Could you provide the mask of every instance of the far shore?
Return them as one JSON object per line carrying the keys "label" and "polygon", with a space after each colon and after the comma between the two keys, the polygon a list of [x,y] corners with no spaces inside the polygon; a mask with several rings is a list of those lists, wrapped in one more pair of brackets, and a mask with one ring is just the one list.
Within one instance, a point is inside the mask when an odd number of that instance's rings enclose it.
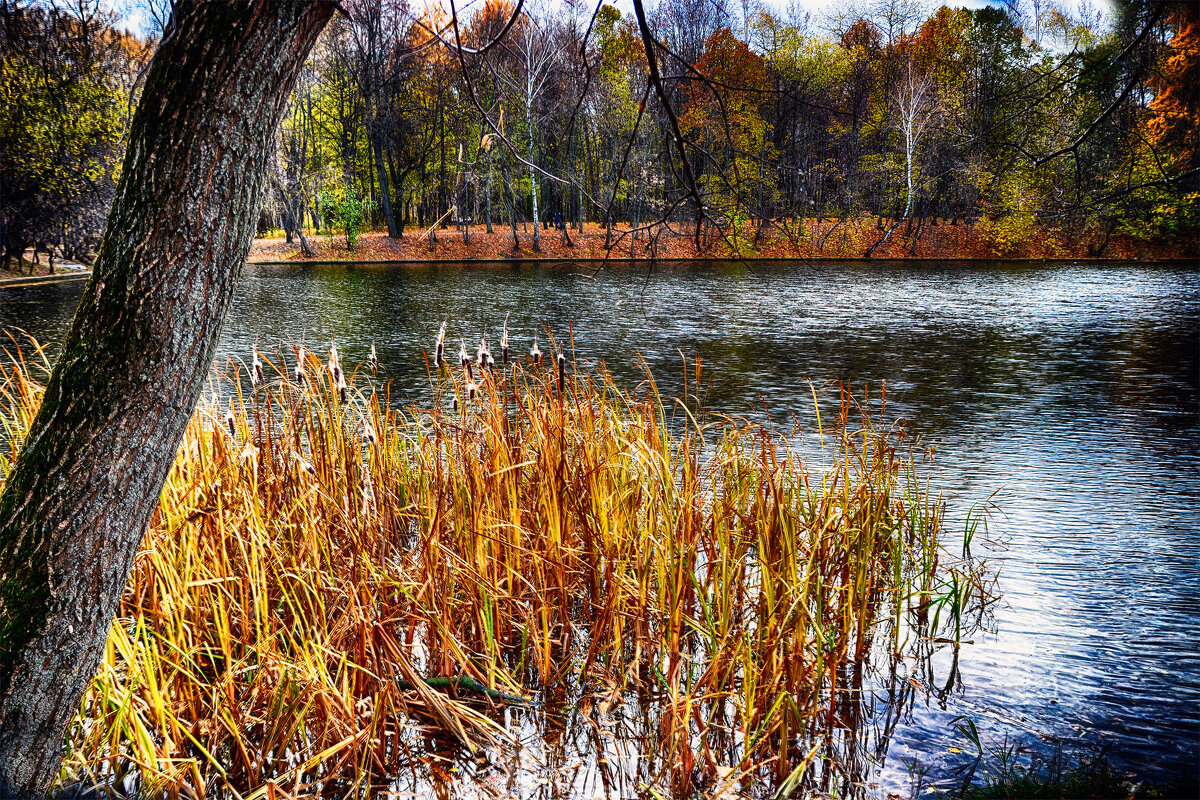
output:
{"label": "far shore", "polygon": [[[511,228],[495,223],[490,235],[483,226],[471,226],[467,242],[461,230],[450,226],[433,232],[411,228],[395,239],[378,230],[361,233],[353,249],[347,249],[345,236],[305,232],[313,256],[302,255],[298,236],[291,242],[277,232],[254,240],[246,263],[260,266],[375,263],[412,264],[458,263],[507,264],[522,262],[612,264],[724,261],[731,260],[817,262],[860,261],[885,232],[873,217],[851,220],[824,219],[777,225],[758,234],[709,230],[698,250],[693,232],[684,230],[663,231],[654,242],[643,230],[633,238],[626,229],[615,227],[610,237],[601,225],[587,222],[582,232],[572,229],[566,242],[562,232],[551,227],[540,231],[539,250],[534,251],[532,226],[519,227],[515,245]],[[914,262],[983,261],[1195,262],[1200,251],[1200,241],[1154,245],[1114,235],[1104,244],[1079,235],[1074,242],[1060,230],[1041,227],[1017,239],[993,221],[938,220],[928,221],[909,233],[907,224],[898,226],[889,241],[876,248],[870,260]],[[22,258],[21,269],[0,271],[0,287],[30,286],[45,283],[87,279],[92,271],[60,263],[52,274],[46,265]]]}
{"label": "far shore", "polygon": [[[385,230],[360,233],[353,249],[347,249],[345,235],[305,234],[313,256],[303,256],[298,236],[290,243],[279,233],[255,239],[247,262],[251,264],[401,262],[496,262],[530,261],[591,262],[745,260],[862,260],[891,225],[886,219],[882,230],[874,217],[841,221],[833,219],[780,223],[759,232],[709,229],[698,246],[692,229],[677,227],[654,238],[643,231],[632,237],[627,228],[615,227],[610,236],[600,224],[586,223],[583,231],[568,229],[566,241],[562,231],[550,227],[540,231],[539,249],[535,251],[532,226],[518,227],[515,243],[511,227],[494,223],[490,235],[483,226],[470,226],[468,238],[457,227],[438,228],[431,237],[429,230],[409,228],[398,238],[389,238]],[[1015,232],[1004,225],[984,220],[936,220],[897,226],[889,241],[874,249],[872,260],[932,261],[937,260],[1038,260],[1155,261],[1180,260],[1196,256],[1198,243],[1149,244],[1120,237],[1070,236],[1056,229],[1037,227]]]}

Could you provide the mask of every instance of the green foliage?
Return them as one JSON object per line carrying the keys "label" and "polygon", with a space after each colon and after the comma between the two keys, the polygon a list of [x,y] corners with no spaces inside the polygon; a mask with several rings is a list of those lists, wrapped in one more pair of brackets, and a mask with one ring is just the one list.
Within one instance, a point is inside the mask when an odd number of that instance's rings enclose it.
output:
{"label": "green foliage", "polygon": [[1186,237],[1195,238],[1200,230],[1200,192],[1182,194],[1157,187],[1140,190],[1123,206],[1116,232],[1144,242],[1173,242]]}
{"label": "green foliage", "polygon": [[[1002,747],[982,747],[978,770],[986,766],[986,771],[981,780],[974,782],[978,772],[972,773],[967,785],[959,795],[960,800],[1083,800],[1087,798],[1108,798],[1124,800],[1146,800],[1195,796],[1195,788],[1177,784],[1154,784],[1132,781],[1113,765],[1103,750],[1070,757],[1060,750],[1044,757],[1031,753],[1026,761],[1021,754],[1027,750],[1006,742]],[[977,733],[971,745],[979,748]]]}
{"label": "green foliage", "polygon": [[1011,213],[993,220],[988,228],[987,235],[994,255],[1002,257],[1016,255],[1022,246],[1030,242],[1038,226],[1030,214]]}
{"label": "green foliage", "polygon": [[320,197],[320,204],[328,226],[327,231],[331,239],[335,230],[344,233],[347,249],[352,251],[355,247],[359,235],[372,207],[370,200],[361,198],[353,186],[337,192],[322,190]]}
{"label": "green foliage", "polygon": [[0,217],[8,234],[18,244],[35,240],[73,250],[87,249],[85,243],[98,237],[114,189],[123,139],[129,119],[134,76],[148,54],[143,44],[109,27],[112,20],[102,16],[89,18],[87,23],[61,9],[35,6],[5,12],[1,21],[15,38],[0,46]]}

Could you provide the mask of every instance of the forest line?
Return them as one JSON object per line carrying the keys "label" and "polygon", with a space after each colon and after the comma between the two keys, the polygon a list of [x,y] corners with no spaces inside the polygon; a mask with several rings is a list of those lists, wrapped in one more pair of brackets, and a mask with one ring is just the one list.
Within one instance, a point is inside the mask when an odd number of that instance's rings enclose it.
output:
{"label": "forest line", "polygon": [[[663,0],[639,15],[574,0],[548,7],[504,0],[432,10],[396,0],[347,1],[305,64],[270,152],[272,189],[259,230],[281,229],[291,247],[269,251],[321,257],[524,257],[562,250],[578,257],[811,256],[835,257],[892,256],[1168,257],[1196,254],[1200,190],[1200,104],[1190,80],[1200,65],[1200,13],[1193,3],[1118,3],[1108,17],[1038,0],[972,10],[903,0],[879,0],[819,17],[724,0]],[[144,66],[157,43],[117,32],[116,20],[85,0],[72,5],[6,3],[2,61],[8,102],[0,112],[0,209],[5,259],[34,247],[85,262],[96,249],[122,156],[125,130]],[[356,250],[358,232],[373,228],[395,241]],[[158,21],[170,36],[169,6],[158,5]]]}

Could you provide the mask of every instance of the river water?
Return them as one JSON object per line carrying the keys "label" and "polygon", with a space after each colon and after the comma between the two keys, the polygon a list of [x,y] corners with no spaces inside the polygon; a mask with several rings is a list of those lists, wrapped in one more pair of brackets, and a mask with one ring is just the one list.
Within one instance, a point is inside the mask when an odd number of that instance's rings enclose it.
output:
{"label": "river water", "polygon": [[[424,356],[445,318],[453,355],[461,335],[472,350],[485,332],[495,351],[506,314],[514,346],[527,351],[535,329],[571,339],[578,362],[603,361],[625,387],[640,383],[644,358],[666,397],[682,391],[682,359],[704,361],[706,408],[784,424],[812,413],[809,383],[887,386],[889,414],[906,418],[925,444],[937,446],[933,483],[947,497],[951,524],[961,524],[968,506],[993,495],[997,509],[981,548],[998,570],[1002,600],[991,623],[960,653],[961,684],[944,698],[921,696],[893,734],[881,789],[903,784],[910,764],[944,776],[971,748],[953,722],[960,715],[973,720],[985,746],[1017,745],[1039,751],[1110,746],[1113,762],[1144,778],[1195,780],[1200,746],[1200,270],[1191,266],[841,263],[592,269],[578,266],[357,266],[249,267],[242,280],[219,346],[219,362],[301,339],[321,352],[335,336],[346,364],[365,359],[373,340],[397,395],[420,401],[428,387]],[[62,338],[82,290],[82,282],[0,290],[0,328],[21,327],[47,343]]]}

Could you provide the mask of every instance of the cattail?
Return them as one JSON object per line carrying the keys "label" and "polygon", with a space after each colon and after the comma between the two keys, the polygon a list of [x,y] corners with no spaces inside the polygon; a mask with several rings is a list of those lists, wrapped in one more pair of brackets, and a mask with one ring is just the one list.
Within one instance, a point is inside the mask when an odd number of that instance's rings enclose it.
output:
{"label": "cattail", "polygon": [[494,368],[495,363],[486,342],[486,337],[483,337],[477,355],[479,365],[481,369],[485,368]]}
{"label": "cattail", "polygon": [[459,356],[461,365],[467,373],[469,379],[473,379],[473,374],[471,366],[471,360],[465,345],[465,340],[460,339],[460,352]]}
{"label": "cattail", "polygon": [[231,437],[236,438],[237,435],[236,430],[236,422],[231,399],[229,402],[229,408],[226,413],[225,418]]}
{"label": "cattail", "polygon": [[253,388],[257,389],[261,385],[265,384],[265,378],[262,365],[256,347],[253,354],[251,379]]}
{"label": "cattail", "polygon": [[348,401],[348,387],[344,377],[341,373],[340,368],[338,370],[337,383],[337,387],[341,401],[344,403]]}
{"label": "cattail", "polygon": [[375,444],[377,437],[373,426],[365,420],[363,422],[363,432],[362,437],[364,441],[371,445]]}
{"label": "cattail", "polygon": [[469,380],[466,387],[468,398],[469,400],[474,401],[477,390],[477,387],[473,380]]}
{"label": "cattail", "polygon": [[295,458],[301,470],[309,474],[315,476],[316,472],[315,468],[313,465],[298,454],[296,454]]}
{"label": "cattail", "polygon": [[565,355],[560,351],[557,356],[559,393],[561,398],[563,394],[565,382],[566,362]]}
{"label": "cattail", "polygon": [[508,356],[509,348],[508,343],[507,324],[509,317],[507,313],[502,334],[501,344],[502,360],[503,365],[506,367],[508,363]]}
{"label": "cattail", "polygon": [[305,348],[301,348],[298,355],[298,360],[294,372],[295,383],[302,384],[306,377],[306,371],[303,365],[305,360],[306,354]]}
{"label": "cattail", "polygon": [[362,504],[364,512],[371,513],[375,510],[375,497],[369,469],[363,469],[362,494]]}
{"label": "cattail", "polygon": [[240,460],[253,464],[257,456],[257,450],[251,443],[247,443],[241,453]]}
{"label": "cattail", "polygon": [[535,333],[535,340],[532,348],[530,352],[530,355],[535,365],[542,365],[543,355],[539,348],[537,337]]}
{"label": "cattail", "polygon": [[336,343],[332,341],[330,352],[328,365],[331,376],[335,382],[340,378],[341,371]]}
{"label": "cattail", "polygon": [[374,339],[373,338],[369,357],[369,361],[371,368],[373,374],[377,372],[378,366],[378,361]]}
{"label": "cattail", "polygon": [[436,347],[435,364],[439,369],[445,366],[444,346],[444,342],[446,327],[446,321],[443,321],[440,327],[436,343]]}

